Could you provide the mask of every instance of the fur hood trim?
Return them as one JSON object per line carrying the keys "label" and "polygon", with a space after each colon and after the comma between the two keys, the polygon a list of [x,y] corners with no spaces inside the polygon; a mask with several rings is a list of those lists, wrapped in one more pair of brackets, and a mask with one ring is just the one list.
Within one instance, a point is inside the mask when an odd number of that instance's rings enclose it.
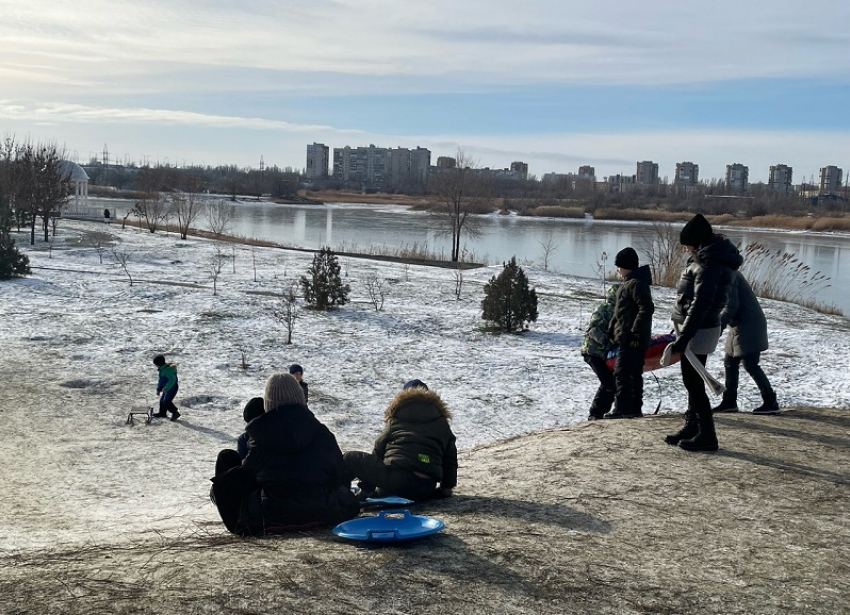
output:
{"label": "fur hood trim", "polygon": [[420,387],[415,387],[398,392],[391,401],[385,412],[384,420],[387,421],[395,416],[402,407],[412,403],[425,403],[433,405],[447,420],[451,420],[451,413],[446,405],[437,393],[431,390],[427,390]]}

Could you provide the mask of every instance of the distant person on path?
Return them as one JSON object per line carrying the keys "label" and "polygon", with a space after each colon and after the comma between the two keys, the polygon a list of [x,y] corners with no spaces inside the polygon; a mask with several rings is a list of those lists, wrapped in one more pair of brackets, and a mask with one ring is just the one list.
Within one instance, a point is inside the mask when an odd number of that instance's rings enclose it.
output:
{"label": "distant person on path", "polygon": [[220,451],[216,464],[216,476],[212,479],[211,498],[228,530],[242,536],[271,534],[336,524],[359,515],[359,505],[351,490],[342,455],[334,436],[307,408],[300,385],[290,373],[275,373],[267,380],[263,397],[265,412],[248,423],[246,429],[249,437],[247,457],[241,462],[237,451],[227,449]]}
{"label": "distant person on path", "polygon": [[153,416],[166,419],[168,411],[172,412],[171,421],[175,421],[181,416],[173,401],[179,389],[177,370],[177,364],[167,363],[163,355],[157,355],[153,360],[153,364],[157,367],[158,372],[157,394],[160,395],[159,411]]}
{"label": "distant person on path", "polygon": [[[255,397],[248,401],[243,410],[243,418],[246,424],[247,424],[264,413],[264,401],[262,397]],[[248,445],[249,435],[246,429],[237,439],[237,452],[241,460],[245,459],[248,453]]]}
{"label": "distant person on path", "polygon": [[308,393],[308,384],[303,379],[303,369],[301,365],[297,364],[292,364],[289,369],[289,373],[296,379],[301,387],[304,397],[305,403],[309,402]]}
{"label": "distant person on path", "polygon": [[615,265],[623,281],[617,290],[615,308],[609,325],[608,336],[612,344],[619,347],[614,369],[615,391],[614,409],[605,415],[605,419],[636,418],[642,417],[643,393],[643,372],[645,351],[650,346],[654,305],[651,294],[652,275],[648,265],[640,266],[637,253],[633,248],[627,247],[616,254]]}
{"label": "distant person on path", "polygon": [[612,284],[608,289],[605,299],[598,304],[591,315],[583,340],[581,348],[581,354],[584,360],[591,368],[599,380],[599,386],[592,402],[589,412],[588,420],[595,420],[600,419],[610,410],[615,398],[616,387],[613,373],[606,363],[607,355],[612,346],[608,337],[608,328],[616,302],[616,294],[620,284]]}
{"label": "distant person on path", "polygon": [[[677,338],[672,347],[673,353],[684,353],[688,347],[704,367],[709,353],[713,352],[719,340],[721,329],[720,315],[726,304],[730,287],[736,270],[741,266],[743,259],[734,244],[722,235],[715,235],[709,222],[700,214],[696,214],[683,228],[680,234],[680,243],[689,255],[677,285],[677,297],[671,317],[677,332]],[[685,423],[681,430],[665,437],[665,441],[689,451],[716,451],[718,445],[710,402],[701,375],[684,356],[680,362],[683,382],[688,394],[688,406],[685,416]]]}
{"label": "distant person on path", "polygon": [[349,451],[344,456],[346,468],[350,475],[359,480],[360,492],[358,498],[362,500],[379,490],[382,495],[394,495],[418,501],[451,496],[457,481],[457,458],[456,439],[449,425],[451,415],[446,405],[437,393],[429,390],[426,384],[417,379],[409,381],[391,401],[385,412],[386,426],[375,442],[373,452]]}
{"label": "distant person on path", "polygon": [[724,365],[726,390],[723,395],[722,401],[717,407],[713,408],[713,412],[738,412],[737,395],[739,380],[739,368],[742,363],[760,391],[763,403],[753,410],[753,414],[779,414],[779,408],[776,395],[767,377],[759,364],[761,352],[768,349],[768,335],[766,318],[756,296],[747,280],[740,272],[736,272],[731,284],[727,303],[720,316],[721,328],[728,327],[725,345]]}

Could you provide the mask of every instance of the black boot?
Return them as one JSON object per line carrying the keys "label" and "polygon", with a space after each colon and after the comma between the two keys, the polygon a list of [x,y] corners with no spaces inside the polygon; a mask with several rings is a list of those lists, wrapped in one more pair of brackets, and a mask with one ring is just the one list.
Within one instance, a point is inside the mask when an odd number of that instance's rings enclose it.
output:
{"label": "black boot", "polygon": [[763,395],[763,404],[753,410],[753,414],[770,415],[779,414],[779,407],[777,401],[776,394],[773,392]]}
{"label": "black boot", "polygon": [[675,447],[681,441],[696,436],[699,430],[696,414],[689,407],[685,414],[685,425],[676,433],[667,435],[665,438],[665,442]]}
{"label": "black boot", "polygon": [[713,416],[710,411],[702,414],[697,417],[699,433],[691,439],[684,439],[679,442],[680,448],[690,451],[714,451],[718,450],[718,443],[716,435]]}
{"label": "black boot", "polygon": [[727,390],[723,395],[721,403],[712,409],[712,413],[725,413],[738,412],[738,409],[735,394],[730,394]]}

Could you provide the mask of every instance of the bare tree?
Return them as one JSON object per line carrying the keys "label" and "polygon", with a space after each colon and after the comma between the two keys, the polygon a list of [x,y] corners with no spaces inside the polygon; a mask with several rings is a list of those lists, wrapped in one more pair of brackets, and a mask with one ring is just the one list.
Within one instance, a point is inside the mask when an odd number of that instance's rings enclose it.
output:
{"label": "bare tree", "polygon": [[206,212],[206,216],[210,231],[217,238],[226,233],[230,228],[233,220],[234,214],[232,206],[222,200],[207,205]]}
{"label": "bare tree", "polygon": [[141,196],[136,200],[134,209],[139,217],[143,218],[148,229],[152,234],[158,230],[160,224],[165,220],[169,212],[167,201],[161,190],[162,182],[162,174],[159,168],[151,168],[145,167],[139,171],[137,183]]}
{"label": "bare tree", "polygon": [[274,316],[282,322],[287,331],[287,344],[292,344],[292,335],[297,314],[297,305],[299,284],[296,280],[292,280],[285,284],[278,306],[274,309]]}
{"label": "bare tree", "polygon": [[597,259],[595,266],[596,271],[599,276],[601,280],[602,288],[602,297],[606,297],[606,289],[607,267],[608,254],[605,250],[601,254],[599,259]]}
{"label": "bare tree", "polygon": [[461,249],[461,237],[464,232],[473,238],[481,234],[471,215],[479,213],[485,213],[492,210],[492,176],[476,168],[472,159],[459,149],[455,158],[455,167],[442,169],[432,174],[430,181],[430,190],[438,196],[439,205],[435,213],[446,233],[451,235],[452,241],[451,261],[455,262],[459,260]]}
{"label": "bare tree", "polygon": [[366,278],[363,283],[369,297],[370,301],[378,313],[381,310],[384,304],[386,293],[385,281],[375,272],[371,272]]}
{"label": "bare tree", "polygon": [[543,262],[544,270],[548,270],[548,265],[551,255],[556,251],[559,246],[555,238],[554,233],[550,232],[545,235],[543,239],[538,242],[542,248]]}
{"label": "bare tree", "polygon": [[644,254],[651,267],[653,275],[653,283],[662,286],[672,287],[677,283],[685,260],[684,254],[679,243],[679,234],[670,223],[662,222],[653,222],[649,236],[640,239],[638,245]]}
{"label": "bare tree", "polygon": [[131,286],[133,286],[133,280],[129,270],[128,264],[130,259],[130,254],[125,250],[120,250],[113,248],[112,253],[115,264],[121,268],[128,277]]}
{"label": "bare tree", "polygon": [[459,264],[454,271],[454,279],[455,283],[454,292],[456,300],[460,300],[462,291],[463,281],[463,269]]}
{"label": "bare tree", "polygon": [[250,366],[247,360],[247,350],[242,347],[238,348],[241,356],[241,361],[240,366],[243,370],[247,370]]}
{"label": "bare tree", "polygon": [[187,180],[187,191],[175,199],[173,206],[173,212],[177,219],[177,224],[181,239],[186,240],[188,232],[194,222],[199,216],[203,208],[203,203],[199,194],[201,183],[201,178],[196,175],[192,175]]}
{"label": "bare tree", "polygon": [[92,246],[99,256],[100,264],[103,264],[103,255],[106,251],[106,247],[103,242],[103,240],[99,238],[96,238],[91,241]]}
{"label": "bare tree", "polygon": [[213,284],[214,296],[217,295],[217,281],[222,271],[225,258],[223,251],[220,246],[216,246],[213,253],[208,260],[208,269],[210,273]]}
{"label": "bare tree", "polygon": [[15,166],[16,170],[17,202],[20,208],[28,210],[30,215],[30,244],[35,245],[35,230],[37,218],[41,217],[44,241],[49,241],[50,220],[61,212],[61,207],[69,193],[69,178],[64,166],[63,153],[53,144],[34,145],[27,143],[17,147]]}

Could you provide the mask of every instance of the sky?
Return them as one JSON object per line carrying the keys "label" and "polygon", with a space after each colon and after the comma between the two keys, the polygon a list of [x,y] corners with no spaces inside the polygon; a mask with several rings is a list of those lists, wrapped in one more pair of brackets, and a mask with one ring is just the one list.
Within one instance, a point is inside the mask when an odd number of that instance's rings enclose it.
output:
{"label": "sky", "polygon": [[807,180],[826,164],[850,169],[850,4],[833,0],[776,0],[768,6],[756,0],[660,0],[643,4],[617,0],[582,3],[559,0],[434,0],[422,4],[385,0],[295,0],[242,3],[219,0],[80,1],[74,2],[0,0],[0,132],[21,139],[56,142],[81,163],[108,150],[111,162],[257,166],[305,167],[307,143],[320,142],[330,146],[428,147],[435,158],[462,150],[480,166],[503,168],[518,160],[528,163],[531,174],[576,172],[580,165],[593,165],[599,178],[616,173],[634,174],[636,160],[657,161],[660,175],[672,179],[677,161],[699,163],[701,179],[724,177],[726,164],[748,164],[751,182],[767,180],[769,165],[788,164],[794,168],[794,182]]}
{"label": "sky", "polygon": [[[530,266],[523,269],[538,294],[539,317],[523,335],[495,335],[481,331],[480,305],[484,286],[502,265],[465,271],[459,299],[453,270],[340,257],[341,272],[351,289],[349,304],[329,314],[297,306],[292,345],[285,344],[286,329],[273,313],[280,304],[273,294],[307,271],[313,256],[309,252],[223,244],[225,260],[213,295],[211,263],[219,246],[214,241],[93,222],[60,221],[51,249],[41,241],[29,247],[26,232],[15,233],[16,244],[31,258],[32,276],[0,283],[0,362],[9,372],[0,391],[1,466],[16,469],[0,473],[0,491],[16,496],[0,498],[0,552],[9,553],[21,550],[123,542],[149,530],[172,538],[205,527],[225,532],[206,495],[218,450],[232,446],[244,427],[242,408],[249,398],[261,395],[266,378],[296,362],[303,366],[310,393],[309,407],[334,434],[343,450],[371,450],[387,404],[406,381],[419,377],[443,398],[453,415],[452,426],[462,451],[510,437],[585,421],[598,381],[579,353],[589,314],[601,298],[600,283]],[[780,407],[850,408],[847,320],[783,302],[762,300],[769,324],[771,346],[760,361],[777,393]],[[127,413],[156,403],[156,372],[151,359],[160,352],[178,366],[180,421],[125,424]],[[687,404],[678,364],[645,376],[644,412],[681,413]],[[654,333],[669,332],[674,289],[653,286]],[[762,403],[753,381],[742,370],[738,402],[745,412]],[[382,280],[386,298],[380,312],[370,303],[365,280]],[[722,379],[722,347],[708,358],[709,371]],[[126,255],[128,276],[114,263],[113,252]],[[464,493],[467,470],[460,467],[457,492]],[[720,425],[717,430],[721,446],[734,450]],[[752,417],[774,425],[776,417]]]}

